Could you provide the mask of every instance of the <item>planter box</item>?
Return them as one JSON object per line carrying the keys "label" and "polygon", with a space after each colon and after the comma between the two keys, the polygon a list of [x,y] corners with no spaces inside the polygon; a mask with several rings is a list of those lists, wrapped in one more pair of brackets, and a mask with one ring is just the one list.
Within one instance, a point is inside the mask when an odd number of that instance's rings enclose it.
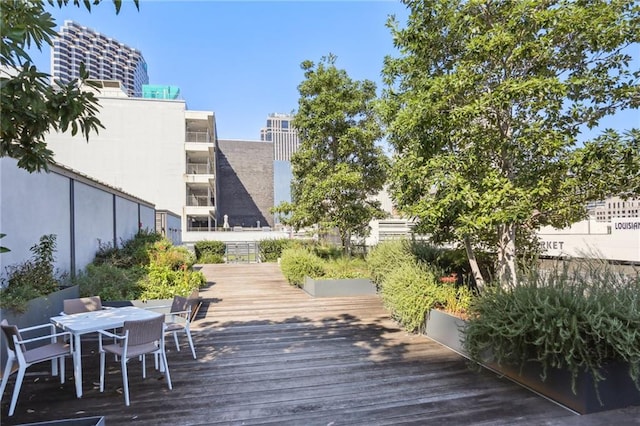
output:
{"label": "planter box", "polygon": [[303,286],[303,290],[312,296],[317,297],[339,297],[348,296],[371,295],[377,294],[376,286],[370,280],[365,278],[351,279],[313,279],[309,277],[305,277],[305,281]]}
{"label": "planter box", "polygon": [[40,422],[36,423],[23,424],[22,426],[106,426],[105,418],[102,416],[97,416],[95,417],[88,417],[72,419],[65,419],[53,421]]}
{"label": "planter box", "polygon": [[[50,317],[59,315],[63,310],[63,300],[79,297],[79,289],[77,285],[59,290],[48,295],[33,299],[28,302],[25,312],[19,313],[9,309],[0,309],[0,319],[6,319],[10,324],[14,324],[21,328],[50,323]],[[0,356],[0,365],[4,366],[7,358],[6,347],[6,343],[4,333],[0,333],[0,339],[2,342]],[[35,335],[30,336],[35,338]]]}
{"label": "planter box", "polygon": [[634,405],[640,405],[640,391],[635,386],[629,375],[629,365],[621,362],[610,362],[603,367],[603,375],[606,379],[598,383],[598,391],[603,404],[598,399],[591,374],[581,371],[576,379],[576,395],[571,388],[571,375],[568,371],[555,368],[548,368],[546,380],[542,381],[542,369],[540,364],[535,362],[526,362],[521,371],[518,366],[500,365],[487,361],[484,366],[506,376],[512,380],[565,406],[581,414],[586,414],[628,407]]}
{"label": "planter box", "polygon": [[[520,371],[519,366],[499,365],[488,356],[480,364],[484,367],[503,375],[515,382],[563,405],[581,414],[586,414],[628,407],[634,405],[640,405],[640,392],[636,387],[629,375],[628,364],[617,362],[609,363],[603,367],[603,375],[606,379],[598,384],[598,389],[602,404],[599,402],[591,375],[585,372],[580,373],[576,380],[576,395],[571,388],[571,375],[568,371],[552,368],[548,369],[545,382],[541,380],[542,369],[539,363],[531,362],[526,363]],[[425,334],[430,338],[464,356],[469,358],[468,354],[463,347],[465,321],[459,318],[442,311],[432,310],[427,315],[425,327]]]}
{"label": "planter box", "polygon": [[441,310],[433,309],[427,314],[425,325],[425,332],[426,336],[439,343],[468,358],[467,354],[463,347],[463,341],[464,337],[463,332],[466,322],[458,317]]}

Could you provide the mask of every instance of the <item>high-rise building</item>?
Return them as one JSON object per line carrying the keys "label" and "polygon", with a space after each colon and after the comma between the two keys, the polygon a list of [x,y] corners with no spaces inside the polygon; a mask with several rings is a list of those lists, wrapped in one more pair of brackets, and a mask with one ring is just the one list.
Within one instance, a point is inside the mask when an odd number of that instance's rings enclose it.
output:
{"label": "high-rise building", "polygon": [[59,33],[58,37],[54,39],[51,57],[51,75],[54,82],[66,83],[79,77],[80,64],[84,63],[91,79],[120,81],[128,96],[142,97],[142,86],[148,83],[147,65],[141,52],[120,42],[72,21],[65,21]]}
{"label": "high-rise building", "polygon": [[287,114],[273,113],[268,115],[266,127],[261,129],[260,141],[273,142],[274,152],[274,161],[290,161],[292,155],[298,150],[299,142],[297,131],[291,125],[291,121],[294,116]]}

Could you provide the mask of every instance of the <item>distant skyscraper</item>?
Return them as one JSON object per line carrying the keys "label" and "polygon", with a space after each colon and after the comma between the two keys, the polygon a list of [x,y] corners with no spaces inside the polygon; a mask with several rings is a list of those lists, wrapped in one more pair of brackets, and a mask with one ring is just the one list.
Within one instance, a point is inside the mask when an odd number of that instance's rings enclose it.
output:
{"label": "distant skyscraper", "polygon": [[292,154],[296,152],[299,144],[297,131],[291,125],[292,115],[286,114],[273,113],[268,115],[266,127],[261,129],[260,141],[273,142],[274,150],[274,161],[290,161]]}
{"label": "distant skyscraper", "polygon": [[140,51],[71,21],[65,21],[58,36],[54,41],[51,59],[51,72],[53,80],[65,83],[79,77],[80,63],[84,63],[91,79],[110,80],[120,81],[128,95],[138,97],[142,96],[142,86],[148,83],[147,65]]}

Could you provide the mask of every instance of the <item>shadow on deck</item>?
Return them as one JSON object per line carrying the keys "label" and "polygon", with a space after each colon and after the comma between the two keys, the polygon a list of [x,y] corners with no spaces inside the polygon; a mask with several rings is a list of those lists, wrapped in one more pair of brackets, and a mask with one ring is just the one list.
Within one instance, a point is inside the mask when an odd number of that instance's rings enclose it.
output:
{"label": "shadow on deck", "polygon": [[[489,371],[470,369],[465,359],[423,336],[406,333],[392,321],[377,296],[314,299],[302,291],[287,285],[276,264],[249,264],[245,265],[206,265],[201,268],[211,283],[201,293],[204,303],[192,328],[198,359],[194,361],[182,339],[182,351],[176,351],[173,340],[167,340],[168,360],[174,389],[170,391],[149,362],[146,381],[142,379],[140,363],[133,361],[129,372],[131,407],[125,407],[119,364],[109,359],[105,393],[98,391],[99,359],[95,340],[86,339],[83,349],[84,397],[76,400],[70,359],[67,365],[67,382],[63,385],[35,366],[27,372],[14,417],[6,417],[14,379],[10,381],[2,402],[2,425],[10,425],[67,418],[105,416],[107,425],[137,424],[160,425],[272,424],[309,425],[368,425],[429,424],[440,422],[456,425],[538,425],[603,424],[599,415],[579,416]],[[605,412],[607,424],[638,424],[638,411]]]}

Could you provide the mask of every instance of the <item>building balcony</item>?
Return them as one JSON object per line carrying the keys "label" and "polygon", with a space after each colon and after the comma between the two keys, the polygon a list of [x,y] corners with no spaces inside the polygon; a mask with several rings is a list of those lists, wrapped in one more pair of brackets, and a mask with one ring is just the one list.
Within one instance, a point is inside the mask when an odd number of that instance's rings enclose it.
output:
{"label": "building balcony", "polygon": [[185,141],[189,143],[189,142],[198,143],[210,143],[212,142],[210,133],[204,131],[200,132],[196,131],[187,131],[185,137]]}
{"label": "building balcony", "polygon": [[210,207],[215,207],[213,199],[214,198],[207,195],[196,195],[190,194],[192,195],[187,195],[186,206]]}
{"label": "building balcony", "polygon": [[187,163],[186,174],[209,175],[213,175],[214,173],[213,168],[210,164],[200,163]]}

